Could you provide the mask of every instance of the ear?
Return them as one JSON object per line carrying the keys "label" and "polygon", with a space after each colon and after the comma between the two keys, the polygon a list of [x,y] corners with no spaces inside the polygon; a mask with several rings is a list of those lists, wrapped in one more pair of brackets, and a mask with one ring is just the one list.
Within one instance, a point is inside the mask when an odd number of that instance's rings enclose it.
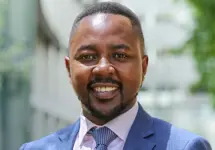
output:
{"label": "ear", "polygon": [[148,66],[148,56],[146,55],[145,54],[142,58],[142,72],[143,70],[142,83],[144,80],[144,78],[146,74]]}
{"label": "ear", "polygon": [[68,56],[65,56],[64,60],[65,62],[65,66],[67,70],[70,81],[71,83],[71,75],[70,64],[70,60]]}

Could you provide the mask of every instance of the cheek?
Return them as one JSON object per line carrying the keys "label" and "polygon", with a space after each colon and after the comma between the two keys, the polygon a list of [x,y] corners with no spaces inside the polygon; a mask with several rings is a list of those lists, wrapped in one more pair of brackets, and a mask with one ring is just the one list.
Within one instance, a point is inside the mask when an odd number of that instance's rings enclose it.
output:
{"label": "cheek", "polygon": [[136,93],[139,89],[141,84],[141,76],[139,72],[137,72],[131,71],[133,72],[129,74],[132,74],[128,77],[125,77],[124,86],[125,86],[125,90],[128,90],[125,92],[129,92],[131,95],[133,91],[135,95]]}
{"label": "cheek", "polygon": [[86,87],[88,83],[88,79],[90,74],[90,70],[85,67],[79,65],[75,65],[73,66],[72,67],[72,71],[71,76],[72,84],[74,89],[78,95],[82,95],[84,91],[85,94],[87,90],[87,88]]}
{"label": "cheek", "polygon": [[123,82],[124,91],[126,95],[132,95],[137,93],[142,83],[141,84],[142,78],[142,69],[140,65],[136,65],[135,67],[133,66],[129,67],[125,67],[127,68],[125,69],[120,68],[120,75],[121,79]]}

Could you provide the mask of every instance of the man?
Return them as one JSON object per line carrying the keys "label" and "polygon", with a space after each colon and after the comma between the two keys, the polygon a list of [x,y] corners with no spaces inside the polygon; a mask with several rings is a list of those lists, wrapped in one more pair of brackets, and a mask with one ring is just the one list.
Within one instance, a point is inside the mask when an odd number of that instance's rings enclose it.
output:
{"label": "man", "polygon": [[31,142],[23,145],[20,150],[106,150],[200,150],[211,150],[209,143],[203,138],[199,136],[182,129],[177,128],[166,122],[152,117],[144,111],[142,107],[138,104],[136,97],[144,79],[146,73],[148,62],[148,58],[145,52],[144,45],[144,39],[140,23],[137,16],[130,10],[121,4],[110,2],[98,3],[90,7],[77,16],[72,29],[69,46],[69,56],[65,58],[65,62],[70,81],[82,105],[82,112],[79,120],[72,125],[36,141]]}

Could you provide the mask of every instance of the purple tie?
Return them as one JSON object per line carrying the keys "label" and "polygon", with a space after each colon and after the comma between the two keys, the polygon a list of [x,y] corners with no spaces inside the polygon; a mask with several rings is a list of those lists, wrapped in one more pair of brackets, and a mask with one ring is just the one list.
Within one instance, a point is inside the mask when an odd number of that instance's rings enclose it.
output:
{"label": "purple tie", "polygon": [[112,131],[108,128],[106,127],[103,127],[99,128],[92,128],[89,132],[93,137],[96,142],[96,150],[107,150],[108,145],[115,139],[116,139],[117,135]]}

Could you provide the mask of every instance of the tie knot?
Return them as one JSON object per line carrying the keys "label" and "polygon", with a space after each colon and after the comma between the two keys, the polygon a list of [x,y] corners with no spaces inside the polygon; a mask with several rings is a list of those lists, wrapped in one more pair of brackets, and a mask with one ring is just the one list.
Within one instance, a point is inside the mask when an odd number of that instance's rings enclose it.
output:
{"label": "tie knot", "polygon": [[106,127],[102,127],[100,128],[94,128],[89,131],[89,132],[93,137],[96,142],[97,146],[96,146],[97,148],[100,144],[101,145],[108,147],[108,145],[118,136],[115,133],[108,128]]}

